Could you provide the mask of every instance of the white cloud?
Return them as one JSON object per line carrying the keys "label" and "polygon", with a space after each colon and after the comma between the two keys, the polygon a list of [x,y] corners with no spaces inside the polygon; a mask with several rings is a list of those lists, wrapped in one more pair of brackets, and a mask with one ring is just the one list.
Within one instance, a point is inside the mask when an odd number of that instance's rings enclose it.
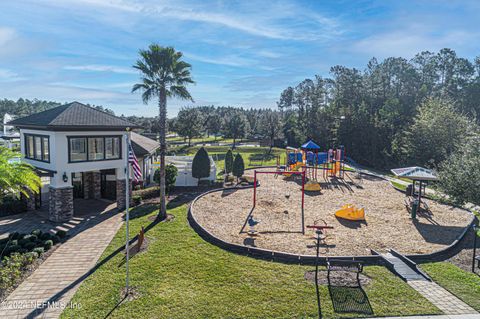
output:
{"label": "white cloud", "polygon": [[182,1],[156,1],[130,2],[119,0],[71,0],[66,2],[50,1],[50,5],[64,6],[75,4],[82,6],[91,6],[101,9],[109,10],[109,15],[113,14],[110,10],[116,10],[120,12],[135,13],[147,16],[153,16],[157,18],[167,18],[186,21],[198,22],[220,26],[239,31],[256,36],[280,40],[316,40],[327,39],[340,33],[339,24],[334,18],[312,12],[308,9],[286,1],[273,4],[260,2],[244,2],[240,4],[244,10],[240,11],[225,10],[226,5],[215,5],[208,4],[200,5],[196,2]]}
{"label": "white cloud", "polygon": [[446,47],[451,47],[457,49],[470,44],[476,37],[478,40],[478,34],[461,31],[447,31],[442,34],[436,34],[422,33],[417,30],[406,29],[408,30],[394,31],[387,33],[383,33],[360,40],[353,44],[352,49],[356,51],[379,57],[387,57],[391,56],[398,57],[412,58],[415,54],[425,50],[436,51]]}
{"label": "white cloud", "polygon": [[12,82],[24,80],[26,78],[21,77],[16,73],[10,70],[6,69],[1,69],[0,67],[0,81],[3,82]]}
{"label": "white cloud", "polygon": [[103,65],[92,64],[88,65],[68,65],[63,67],[63,69],[68,70],[86,71],[93,72],[108,72],[124,74],[139,74],[133,69],[113,66],[107,65]]}
{"label": "white cloud", "polygon": [[211,64],[231,66],[234,67],[242,67],[249,66],[253,65],[257,61],[249,59],[240,57],[235,55],[231,55],[223,56],[218,58],[214,57],[207,57],[187,52],[183,52],[184,56],[188,59],[196,60],[197,61]]}
{"label": "white cloud", "polygon": [[5,45],[6,45],[12,40],[16,37],[16,33],[14,29],[5,27],[0,27],[0,49],[3,49]]}

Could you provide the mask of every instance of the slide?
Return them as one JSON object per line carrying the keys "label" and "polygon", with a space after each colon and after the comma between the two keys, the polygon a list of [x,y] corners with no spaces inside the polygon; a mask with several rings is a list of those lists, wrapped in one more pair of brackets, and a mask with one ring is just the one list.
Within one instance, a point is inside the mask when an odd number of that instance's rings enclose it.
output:
{"label": "slide", "polygon": [[339,210],[335,212],[335,216],[339,218],[341,218],[354,221],[364,221],[365,219],[365,215],[364,208],[357,209],[354,205],[348,204],[343,206],[341,206],[343,207]]}

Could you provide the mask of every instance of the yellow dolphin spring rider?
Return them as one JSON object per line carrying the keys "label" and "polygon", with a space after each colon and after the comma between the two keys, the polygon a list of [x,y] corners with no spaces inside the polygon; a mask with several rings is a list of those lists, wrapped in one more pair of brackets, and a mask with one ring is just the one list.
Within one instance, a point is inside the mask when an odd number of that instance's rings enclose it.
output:
{"label": "yellow dolphin spring rider", "polygon": [[350,204],[346,204],[348,205],[343,205],[341,209],[335,212],[335,216],[341,218],[353,221],[365,221],[365,213],[364,208],[357,209],[354,205]]}

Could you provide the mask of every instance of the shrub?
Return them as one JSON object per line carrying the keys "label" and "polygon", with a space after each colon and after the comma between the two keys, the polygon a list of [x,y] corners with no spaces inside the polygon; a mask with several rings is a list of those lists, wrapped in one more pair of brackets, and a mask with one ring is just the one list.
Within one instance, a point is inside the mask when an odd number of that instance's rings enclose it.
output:
{"label": "shrub", "polygon": [[35,235],[31,234],[32,235],[27,235],[23,236],[23,240],[24,239],[28,240],[32,242],[36,242],[38,239],[39,238]]}
{"label": "shrub", "polygon": [[67,236],[67,232],[63,230],[58,230],[56,233],[57,236],[62,239],[66,237]]}
{"label": "shrub", "polygon": [[28,252],[29,250],[25,248],[21,247],[17,252],[20,254],[24,254]]}
{"label": "shrub", "polygon": [[9,234],[9,237],[7,238],[12,239],[20,239],[21,237],[20,233],[16,232]]}
{"label": "shrub", "polygon": [[32,231],[31,234],[36,236],[39,237],[42,235],[42,231],[40,229],[36,229]]}
{"label": "shrub", "polygon": [[5,250],[4,255],[7,256],[12,255],[10,254],[17,253],[21,248],[21,246],[17,245],[9,245]]}
{"label": "shrub", "polygon": [[27,211],[27,206],[25,201],[20,200],[16,198],[8,197],[6,197],[0,205],[0,216],[6,216],[10,215],[17,214]]}
{"label": "shrub", "polygon": [[177,176],[178,175],[178,171],[177,167],[172,164],[168,164],[166,167],[166,192],[167,194],[174,190],[175,185]]}
{"label": "shrub", "polygon": [[28,251],[32,251],[36,246],[36,243],[34,242],[29,241],[22,247],[24,248],[28,250]]}
{"label": "shrub", "polygon": [[140,204],[141,204],[142,198],[141,196],[137,195],[133,195],[132,198],[133,204],[136,206]]}
{"label": "shrub", "polygon": [[28,265],[32,264],[37,257],[36,254],[29,253],[23,254],[14,253],[9,257],[5,257],[1,264],[0,271],[0,291],[4,291],[14,286],[22,276],[22,272],[25,270]]}
{"label": "shrub", "polygon": [[43,246],[46,252],[47,251],[53,246],[53,241],[51,240],[46,240],[45,242],[44,240]]}
{"label": "shrub", "polygon": [[[178,169],[172,164],[167,164],[165,170],[166,168],[165,174],[166,192],[169,193],[173,191],[178,173]],[[154,174],[154,178],[153,178],[156,183],[160,183],[160,171],[161,170],[157,169]]]}
{"label": "shrub", "polygon": [[201,178],[205,178],[210,176],[210,161],[208,153],[204,147],[201,147],[194,156],[192,164],[192,177],[197,178],[199,183]]}
{"label": "shrub", "polygon": [[32,250],[32,251],[36,253],[37,253],[38,256],[41,256],[45,251],[43,247],[37,247]]}
{"label": "shrub", "polygon": [[0,245],[6,245],[9,241],[11,239],[7,237],[7,238],[0,239]]}
{"label": "shrub", "polygon": [[23,238],[18,240],[18,244],[23,247],[25,246],[25,244],[32,242],[28,239],[25,239]]}
{"label": "shrub", "polygon": [[133,192],[134,197],[136,195],[141,196],[142,199],[148,199],[152,198],[159,197],[159,186],[152,186],[154,187],[150,187],[137,191],[133,191]]}
{"label": "shrub", "polygon": [[55,235],[51,237],[52,242],[55,244],[59,243],[60,241],[60,237],[56,235]]}
{"label": "shrub", "polygon": [[10,246],[14,246],[18,245],[18,240],[11,240],[9,244],[7,245]]}
{"label": "shrub", "polygon": [[37,257],[38,259],[38,253],[36,252],[30,251],[32,252],[29,252],[25,253],[25,258],[28,260],[32,260],[32,263]]}
{"label": "shrub", "polygon": [[46,232],[47,233],[42,233],[40,237],[38,237],[42,240],[47,240],[52,239],[53,236],[50,233]]}
{"label": "shrub", "polygon": [[243,176],[245,167],[244,164],[244,162],[242,157],[238,152],[235,158],[233,166],[233,175],[237,177],[237,179]]}
{"label": "shrub", "polygon": [[225,157],[225,173],[228,175],[232,172],[233,168],[233,160],[234,162],[233,154],[231,149],[229,149],[226,154]]}

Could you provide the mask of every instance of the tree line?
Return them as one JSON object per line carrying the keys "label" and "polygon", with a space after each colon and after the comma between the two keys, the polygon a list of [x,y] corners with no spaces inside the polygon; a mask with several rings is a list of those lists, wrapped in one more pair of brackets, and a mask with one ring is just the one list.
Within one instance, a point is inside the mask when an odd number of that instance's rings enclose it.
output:
{"label": "tree line", "polygon": [[271,147],[279,140],[282,145],[283,143],[283,124],[283,120],[281,112],[269,109],[247,109],[235,107],[226,107],[203,106],[199,107],[185,107],[181,109],[176,117],[168,121],[169,131],[177,133],[179,136],[184,137],[190,146],[192,139],[198,137],[206,135],[233,139],[233,149],[238,141],[245,138],[258,140],[260,139],[267,140]]}

